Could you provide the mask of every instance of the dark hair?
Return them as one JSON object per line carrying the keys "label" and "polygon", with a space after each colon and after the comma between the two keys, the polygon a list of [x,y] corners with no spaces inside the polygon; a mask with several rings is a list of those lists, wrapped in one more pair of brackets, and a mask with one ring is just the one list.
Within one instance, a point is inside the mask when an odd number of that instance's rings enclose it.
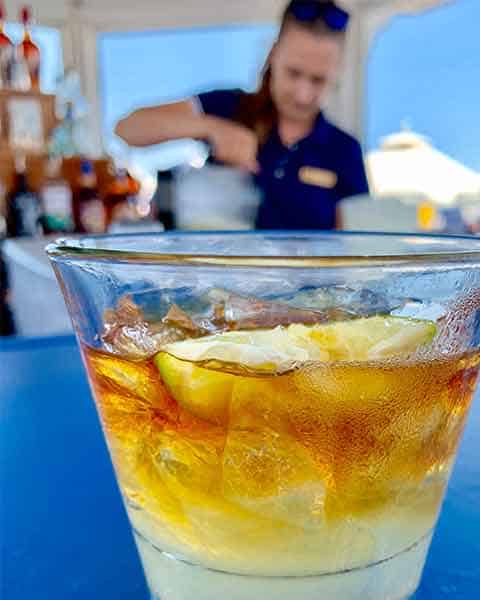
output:
{"label": "dark hair", "polygon": [[[298,27],[319,36],[332,36],[343,38],[347,27],[349,17],[347,13],[338,7],[331,0],[292,0],[287,6],[283,14],[277,39],[281,38],[285,31],[292,26]],[[245,94],[240,103],[238,120],[257,134],[260,144],[265,143],[277,122],[278,113],[271,94],[271,78],[270,55],[263,69],[260,85],[256,92],[249,94]]]}

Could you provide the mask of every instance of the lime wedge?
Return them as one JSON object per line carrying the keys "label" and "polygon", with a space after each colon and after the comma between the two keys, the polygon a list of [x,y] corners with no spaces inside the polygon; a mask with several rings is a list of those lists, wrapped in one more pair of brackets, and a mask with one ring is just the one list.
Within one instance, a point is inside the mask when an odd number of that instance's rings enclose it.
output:
{"label": "lime wedge", "polygon": [[[163,381],[174,399],[184,408],[195,415],[214,423],[227,423],[234,383],[239,376],[249,371],[259,375],[284,373],[310,362],[362,361],[384,359],[400,355],[406,355],[431,342],[436,332],[436,325],[431,322],[397,317],[381,316],[322,325],[308,326],[298,324],[266,330],[227,332],[206,337],[169,344],[154,359]],[[252,379],[251,386],[256,382]]]}
{"label": "lime wedge", "polygon": [[300,365],[307,361],[368,360],[391,357],[400,354],[407,354],[430,342],[436,333],[436,326],[433,322],[399,317],[373,317],[321,325],[309,326],[294,324],[287,327],[280,326],[269,330],[239,331],[227,332],[197,339],[192,339],[166,345],[164,351],[178,359],[192,363],[219,363],[236,365],[261,372],[283,372],[293,365]]}
{"label": "lime wedge", "polygon": [[285,371],[295,365],[312,360],[329,360],[328,352],[324,351],[309,335],[311,328],[295,329],[280,326],[269,330],[239,331],[227,332],[197,339],[192,339],[170,344],[164,347],[164,351],[182,360],[197,363],[218,363],[235,365],[259,372],[271,373]]}
{"label": "lime wedge", "polygon": [[[311,327],[309,334],[312,340],[329,353],[329,361],[336,361],[343,360],[357,361],[383,359],[412,353],[431,342],[436,334],[436,326],[433,322],[429,321],[387,316],[378,316],[369,318],[359,319]],[[298,327],[293,324],[292,328]]]}
{"label": "lime wedge", "polygon": [[193,414],[212,423],[225,423],[228,418],[228,413],[234,380],[234,376],[229,374],[202,368],[192,363],[181,360],[165,352],[161,352],[155,356],[155,362],[164,383],[170,393],[181,406]]}

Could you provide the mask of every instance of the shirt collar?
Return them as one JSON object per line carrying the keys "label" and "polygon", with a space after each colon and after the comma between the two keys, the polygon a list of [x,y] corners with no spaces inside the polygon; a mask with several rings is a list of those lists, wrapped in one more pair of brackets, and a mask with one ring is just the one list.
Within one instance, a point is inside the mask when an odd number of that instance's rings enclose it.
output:
{"label": "shirt collar", "polygon": [[324,115],[323,112],[320,112],[315,121],[314,126],[311,133],[307,139],[311,139],[316,142],[322,144],[326,142],[328,136],[329,128],[329,124]]}
{"label": "shirt collar", "polygon": [[[322,145],[326,143],[328,135],[329,129],[329,123],[321,111],[316,118],[312,129],[310,133],[304,138],[300,140],[299,144],[308,143],[306,144],[313,142]],[[278,132],[278,128],[276,126],[273,133],[273,140],[275,144],[283,145],[280,139]]]}

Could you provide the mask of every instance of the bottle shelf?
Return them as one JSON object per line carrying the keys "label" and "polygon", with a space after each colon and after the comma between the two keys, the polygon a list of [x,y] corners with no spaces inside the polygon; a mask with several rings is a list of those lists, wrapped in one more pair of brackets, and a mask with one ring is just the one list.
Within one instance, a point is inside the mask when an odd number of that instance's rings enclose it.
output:
{"label": "bottle shelf", "polygon": [[49,137],[58,122],[55,109],[55,96],[33,91],[26,92],[6,89],[0,89],[0,150],[9,150],[15,152],[23,152],[31,154],[41,154],[46,152]]}
{"label": "bottle shelf", "polygon": [[[39,191],[46,176],[46,169],[48,161],[48,154],[27,154],[26,159],[27,179],[29,187],[35,192]],[[17,154],[9,149],[4,148],[0,150],[0,179],[8,192],[10,191],[13,183],[15,172],[15,155]],[[111,161],[107,158],[90,161],[93,163],[97,177],[99,189],[101,194],[106,190],[113,178],[110,165]],[[69,183],[73,191],[77,189],[80,170],[81,157],[64,158],[62,166],[62,175]]]}

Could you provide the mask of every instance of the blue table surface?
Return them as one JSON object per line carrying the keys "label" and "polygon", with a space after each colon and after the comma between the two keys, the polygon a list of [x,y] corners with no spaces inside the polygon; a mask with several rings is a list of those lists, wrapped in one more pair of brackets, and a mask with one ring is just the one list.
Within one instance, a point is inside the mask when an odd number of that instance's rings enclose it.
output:
{"label": "blue table surface", "polygon": [[[138,557],[120,498],[75,341],[69,337],[0,341],[0,599],[5,600],[134,600],[146,600],[148,595]],[[420,600],[472,600],[480,597],[480,406],[477,398],[473,408],[419,591],[416,598]]]}

